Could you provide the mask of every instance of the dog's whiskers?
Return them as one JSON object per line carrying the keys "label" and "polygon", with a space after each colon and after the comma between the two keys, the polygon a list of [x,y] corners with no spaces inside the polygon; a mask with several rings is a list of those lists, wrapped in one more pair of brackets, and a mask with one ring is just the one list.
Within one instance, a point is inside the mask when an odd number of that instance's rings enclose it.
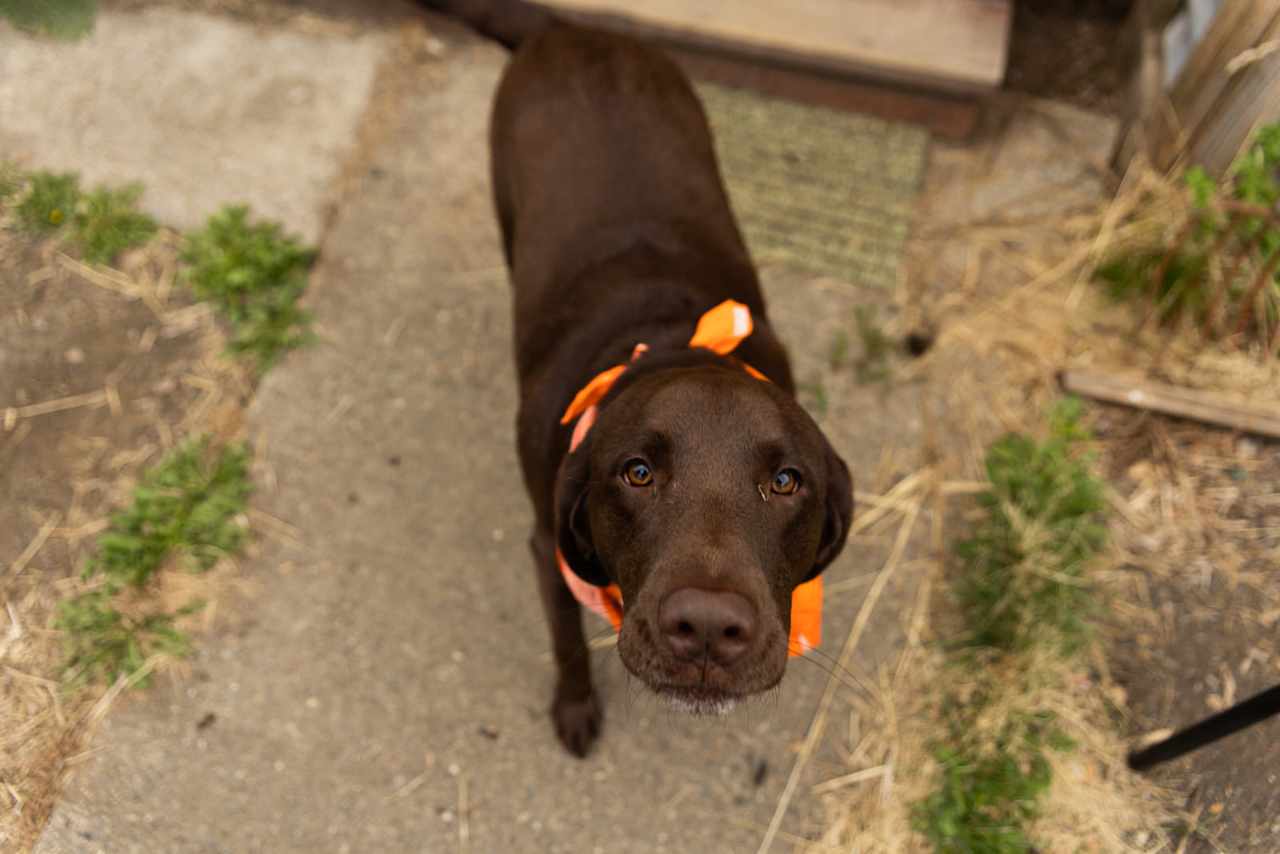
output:
{"label": "dog's whiskers", "polygon": [[846,686],[862,692],[871,697],[875,697],[875,691],[866,684],[863,679],[847,667],[842,666],[836,658],[814,647],[801,650],[789,645],[789,650],[798,653],[797,657],[836,679]]}

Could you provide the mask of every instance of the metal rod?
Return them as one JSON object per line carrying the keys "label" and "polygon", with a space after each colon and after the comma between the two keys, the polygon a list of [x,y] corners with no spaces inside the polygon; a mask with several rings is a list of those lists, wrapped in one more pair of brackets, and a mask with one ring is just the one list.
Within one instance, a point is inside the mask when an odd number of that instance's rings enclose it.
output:
{"label": "metal rod", "polygon": [[1192,725],[1162,741],[1129,755],[1128,766],[1135,771],[1143,771],[1155,765],[1174,759],[1280,713],[1280,685],[1276,685],[1221,712]]}

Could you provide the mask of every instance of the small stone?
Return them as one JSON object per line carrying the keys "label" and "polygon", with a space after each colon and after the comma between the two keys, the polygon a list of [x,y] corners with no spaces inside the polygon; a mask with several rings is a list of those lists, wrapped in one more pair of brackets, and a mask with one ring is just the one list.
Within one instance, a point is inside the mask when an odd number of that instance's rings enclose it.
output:
{"label": "small stone", "polygon": [[1139,536],[1136,540],[1136,544],[1143,550],[1149,553],[1155,552],[1159,550],[1162,544],[1162,538],[1153,534],[1145,534]]}
{"label": "small stone", "polygon": [[71,348],[65,352],[64,357],[68,363],[77,365],[83,363],[85,359],[85,353],[79,348]]}
{"label": "small stone", "polygon": [[305,704],[309,709],[314,709],[319,708],[320,704],[319,699],[313,696],[306,699]]}

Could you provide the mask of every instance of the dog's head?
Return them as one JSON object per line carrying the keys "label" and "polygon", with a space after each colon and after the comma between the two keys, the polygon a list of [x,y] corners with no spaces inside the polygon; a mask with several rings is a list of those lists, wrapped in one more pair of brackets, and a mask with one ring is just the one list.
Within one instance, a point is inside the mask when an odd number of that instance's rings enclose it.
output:
{"label": "dog's head", "polygon": [[671,369],[639,377],[615,393],[583,443],[563,460],[556,486],[558,547],[576,574],[595,584],[618,583],[626,605],[618,651],[627,669],[676,705],[697,712],[726,711],[737,699],[772,688],[782,679],[788,655],[791,597],[795,587],[819,574],[842,550],[852,517],[852,487],[848,469],[808,414],[783,390],[724,364]]}

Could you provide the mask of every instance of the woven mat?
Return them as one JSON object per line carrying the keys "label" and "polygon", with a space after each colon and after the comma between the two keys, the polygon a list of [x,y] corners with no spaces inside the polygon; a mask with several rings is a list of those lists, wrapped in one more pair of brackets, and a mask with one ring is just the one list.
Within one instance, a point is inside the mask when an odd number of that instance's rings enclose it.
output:
{"label": "woven mat", "polygon": [[869,117],[762,96],[746,91],[703,83],[696,86],[708,112],[731,201],[755,261],[760,265],[779,264],[861,285],[892,288],[922,178],[928,134],[923,129]]}

